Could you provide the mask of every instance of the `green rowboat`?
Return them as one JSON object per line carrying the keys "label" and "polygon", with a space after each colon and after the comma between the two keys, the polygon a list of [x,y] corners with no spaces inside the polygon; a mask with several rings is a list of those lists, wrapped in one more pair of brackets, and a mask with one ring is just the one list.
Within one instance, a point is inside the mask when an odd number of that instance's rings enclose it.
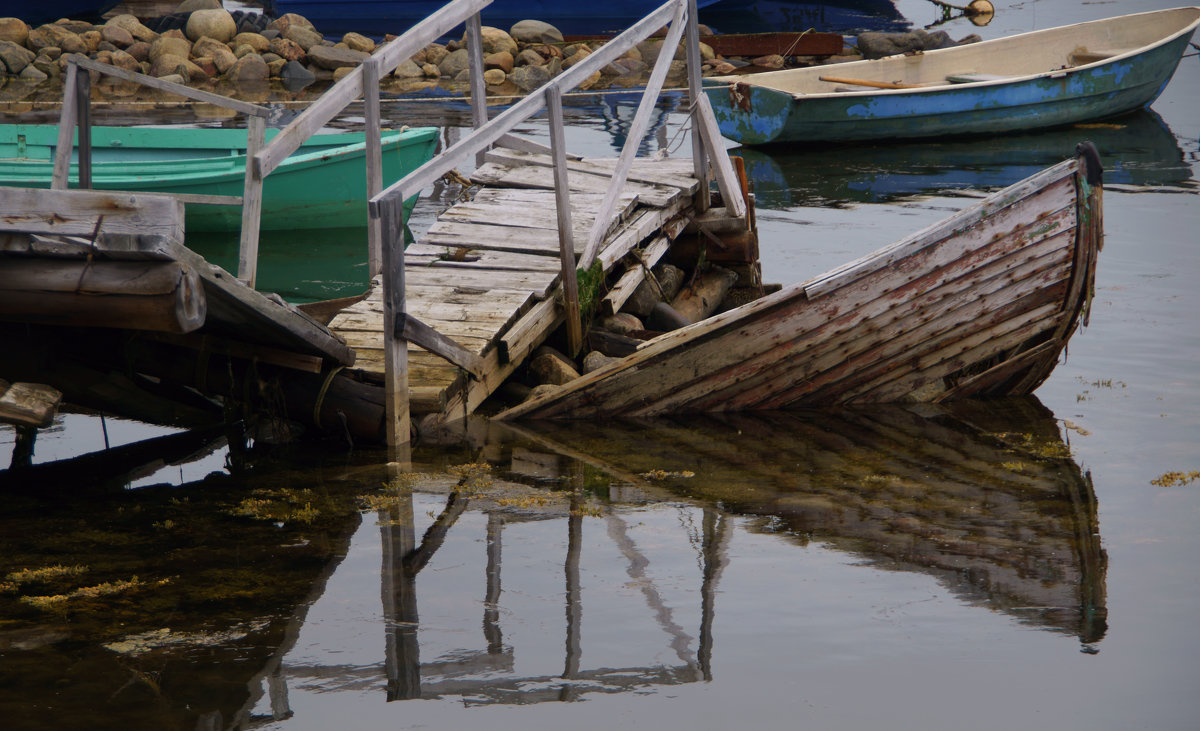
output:
{"label": "green rowboat", "polygon": [[[92,127],[92,187],[96,189],[196,195],[242,196],[244,186],[246,131],[241,129],[162,127],[96,127]],[[365,136],[360,132],[333,132],[314,135],[264,180],[261,226],[264,230],[309,229],[366,225]],[[0,125],[0,186],[49,188],[58,136],[57,125]],[[437,128],[415,128],[384,132],[382,137],[383,177],[385,187],[431,159],[437,142]],[[189,231],[227,231],[241,228],[240,206],[187,204],[185,225]],[[71,187],[77,187],[76,150],[70,174]],[[416,197],[406,202],[406,212],[410,211]],[[268,141],[279,130],[267,130]]]}

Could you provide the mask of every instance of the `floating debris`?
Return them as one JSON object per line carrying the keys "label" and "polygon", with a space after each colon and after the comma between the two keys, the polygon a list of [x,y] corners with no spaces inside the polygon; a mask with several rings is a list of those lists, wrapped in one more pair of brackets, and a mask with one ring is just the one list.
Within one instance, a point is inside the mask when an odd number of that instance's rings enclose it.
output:
{"label": "floating debris", "polygon": [[1200,470],[1193,470],[1186,473],[1178,471],[1167,472],[1152,480],[1150,484],[1163,487],[1181,487],[1200,479]]}

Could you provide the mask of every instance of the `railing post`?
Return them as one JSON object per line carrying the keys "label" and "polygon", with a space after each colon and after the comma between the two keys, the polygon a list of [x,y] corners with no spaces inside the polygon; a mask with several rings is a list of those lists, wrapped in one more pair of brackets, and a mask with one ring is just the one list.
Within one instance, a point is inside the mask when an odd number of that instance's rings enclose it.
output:
{"label": "railing post", "polygon": [[89,70],[83,70],[76,76],[74,92],[77,100],[76,105],[76,112],[78,116],[78,188],[83,189],[91,189],[91,166],[92,158],[91,135],[91,113],[90,100],[91,78]]}
{"label": "railing post", "polygon": [[395,194],[372,204],[373,216],[379,218],[382,234],[383,327],[385,362],[385,428],[387,445],[394,448],[410,441],[410,423],[407,342],[396,335],[397,316],[405,313],[404,236],[403,191],[397,190]]}
{"label": "railing post", "polygon": [[[378,57],[370,57],[363,65],[363,82],[365,117],[366,188],[368,201],[379,194],[383,188],[381,141],[381,120],[379,90],[380,75]],[[382,270],[383,265],[382,248],[382,232],[379,218],[373,217],[368,213],[368,252],[369,278],[373,280]]]}
{"label": "railing post", "polygon": [[75,63],[71,62],[67,67],[66,78],[64,82],[64,93],[63,104],[60,114],[55,160],[51,184],[51,189],[64,190],[69,187],[69,170],[72,150],[74,145],[74,134],[78,119],[77,108],[78,96],[75,92],[79,68]]}
{"label": "railing post", "polygon": [[573,237],[568,173],[566,161],[561,92],[558,86],[552,83],[545,88],[545,97],[549,120],[549,128],[552,156],[560,250],[561,276],[568,341],[571,357],[577,356],[582,347],[583,336],[578,294],[576,265]]}
{"label": "railing post", "polygon": [[688,95],[691,121],[694,176],[700,183],[699,191],[694,202],[695,209],[699,212],[704,212],[710,207],[709,172],[706,150],[699,133],[698,98],[702,93],[701,66],[702,62],[699,45],[697,6],[697,0],[687,0],[687,16],[686,43],[688,78]]}
{"label": "railing post", "polygon": [[[486,85],[483,77],[484,73],[481,24],[481,17],[478,12],[468,18],[466,26],[469,61],[471,93],[471,103],[474,128],[478,129],[488,122],[488,116],[486,98]],[[476,164],[481,166],[484,162],[486,151],[479,151],[476,156]]]}
{"label": "railing post", "polygon": [[265,142],[265,118],[251,114],[247,121],[247,147],[242,208],[241,231],[239,253],[238,278],[251,288],[255,288],[263,189],[263,178],[255,156]]}

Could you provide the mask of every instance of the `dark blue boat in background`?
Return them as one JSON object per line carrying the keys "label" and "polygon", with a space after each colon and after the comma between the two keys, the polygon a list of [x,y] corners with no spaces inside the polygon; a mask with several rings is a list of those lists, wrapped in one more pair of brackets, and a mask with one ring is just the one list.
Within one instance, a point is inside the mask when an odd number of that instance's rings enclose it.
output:
{"label": "dark blue boat in background", "polygon": [[[601,2],[565,2],[561,0],[495,0],[481,12],[483,24],[507,30],[520,20],[535,19],[550,23],[565,34],[599,34],[623,31],[662,4],[662,0],[605,0]],[[319,31],[326,34],[337,34],[351,31],[376,35],[401,33],[445,5],[445,0],[262,0],[268,14],[296,13],[310,20]],[[698,0],[698,7],[703,8],[718,0]]]}
{"label": "dark blue boat in background", "polygon": [[802,31],[810,28],[818,32],[830,32],[852,35],[864,32],[901,32],[911,29],[911,22],[904,18],[891,0],[830,0],[826,2],[793,2],[786,0],[718,0],[714,4],[703,6],[698,19],[718,33],[755,33],[773,31]]}
{"label": "dark blue boat in background", "polygon": [[116,6],[120,0],[0,0],[0,17],[16,17],[35,27],[46,23],[50,23],[62,18],[90,20],[98,19],[101,14]]}

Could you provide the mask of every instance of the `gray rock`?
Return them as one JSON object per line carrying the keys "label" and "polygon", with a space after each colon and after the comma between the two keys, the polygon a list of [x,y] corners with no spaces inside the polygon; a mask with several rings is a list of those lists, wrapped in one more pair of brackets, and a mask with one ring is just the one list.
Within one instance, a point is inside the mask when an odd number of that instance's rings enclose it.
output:
{"label": "gray rock", "polygon": [[531,92],[547,82],[552,77],[546,65],[538,66],[531,66],[521,66],[514,69],[510,77],[514,84],[524,92]]}
{"label": "gray rock", "polygon": [[525,49],[520,52],[515,60],[516,66],[531,65],[544,65],[547,61],[538,53],[531,49]]}
{"label": "gray rock", "polygon": [[560,43],[564,40],[561,32],[551,24],[536,20],[523,20],[513,25],[508,34],[519,43]]}
{"label": "gray rock", "polygon": [[368,54],[350,49],[324,46],[314,46],[309,51],[308,56],[310,61],[319,67],[331,70],[346,67],[354,67],[360,65],[369,58]]}
{"label": "gray rock", "polygon": [[629,312],[619,312],[614,315],[603,319],[600,323],[600,328],[604,330],[618,334],[627,334],[631,332],[645,330],[645,326],[641,320],[635,315]]}
{"label": "gray rock", "polygon": [[583,373],[587,374],[600,369],[620,359],[607,356],[598,351],[591,351],[585,357],[583,363]]}
{"label": "gray rock", "polygon": [[34,53],[12,41],[6,40],[0,40],[0,67],[0,71],[7,69],[8,73],[18,75],[35,60],[36,56]]}
{"label": "gray rock", "polygon": [[426,74],[423,68],[410,59],[400,63],[394,71],[393,75],[398,78],[420,78],[425,76]]}
{"label": "gray rock", "polygon": [[159,35],[150,29],[139,21],[134,15],[128,14],[114,16],[107,21],[106,26],[119,27],[125,29],[132,35],[135,40],[139,41],[152,42]]}
{"label": "gray rock", "polygon": [[223,9],[222,0],[184,0],[172,11],[175,13],[191,13],[200,10]]}
{"label": "gray rock", "polygon": [[161,56],[168,55],[187,59],[190,55],[192,44],[187,39],[165,34],[151,43],[148,57],[151,62],[157,61]]}
{"label": "gray rock", "polygon": [[280,72],[280,77],[286,87],[292,91],[298,90],[306,87],[316,81],[316,76],[306,67],[298,61],[287,61]]}
{"label": "gray rock", "polygon": [[540,384],[562,385],[578,378],[579,374],[570,360],[560,352],[548,347],[541,347],[535,353],[529,364],[529,370]]}
{"label": "gray rock", "polygon": [[267,63],[262,57],[255,54],[250,54],[238,59],[234,66],[225,74],[225,78],[234,82],[253,82],[260,81],[264,82],[268,80],[270,73]]}
{"label": "gray rock", "polygon": [[315,30],[297,25],[293,25],[283,32],[283,37],[296,43],[307,52],[311,50],[314,46],[321,45],[324,39],[322,35]]}
{"label": "gray rock", "polygon": [[551,394],[559,390],[562,386],[550,384],[543,384],[536,386],[529,392],[528,399],[531,400],[546,395]]}
{"label": "gray rock", "polygon": [[665,302],[657,302],[646,319],[647,329],[658,332],[672,331],[691,324],[689,320]]}
{"label": "gray rock", "polygon": [[463,71],[469,68],[470,61],[467,49],[460,49],[448,53],[437,65],[442,75],[454,78]]}
{"label": "gray rock", "polygon": [[17,75],[22,79],[26,81],[37,82],[41,82],[46,80],[50,77],[45,73],[32,65],[28,65]]}
{"label": "gray rock", "polygon": [[24,46],[28,40],[30,28],[22,19],[11,17],[0,18],[0,40],[5,40],[13,42],[19,45]]}

